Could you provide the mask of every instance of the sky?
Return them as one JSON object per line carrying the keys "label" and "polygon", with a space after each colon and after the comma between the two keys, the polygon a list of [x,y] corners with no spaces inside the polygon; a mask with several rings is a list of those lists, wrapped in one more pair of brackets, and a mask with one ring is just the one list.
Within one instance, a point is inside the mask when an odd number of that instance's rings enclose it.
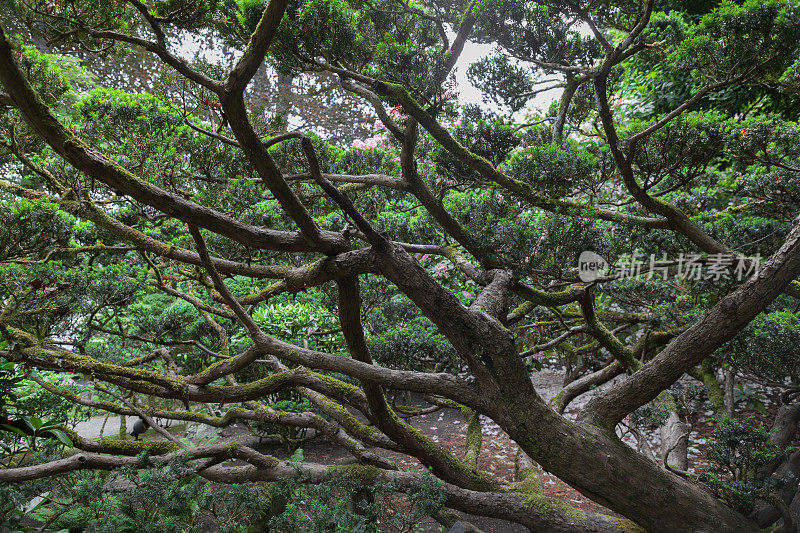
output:
{"label": "sky", "polygon": [[[481,91],[472,85],[467,78],[466,73],[469,65],[487,56],[493,55],[494,45],[466,42],[462,54],[456,64],[455,69],[457,88],[462,103],[470,103],[486,105],[497,110],[497,106],[484,102]],[[552,101],[560,97],[563,89],[557,88],[536,95],[521,114],[525,111],[546,111]],[[452,39],[455,34],[448,36]]]}

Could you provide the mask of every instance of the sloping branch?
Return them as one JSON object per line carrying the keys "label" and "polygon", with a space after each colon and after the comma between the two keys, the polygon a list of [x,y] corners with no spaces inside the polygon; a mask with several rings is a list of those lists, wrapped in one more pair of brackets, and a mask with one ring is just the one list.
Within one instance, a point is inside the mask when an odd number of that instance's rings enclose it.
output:
{"label": "sloping branch", "polygon": [[[532,487],[521,484],[509,486],[506,492],[484,492],[465,489],[443,482],[440,486],[445,495],[445,506],[462,511],[509,520],[524,525],[534,531],[546,531],[554,533],[614,533],[623,528],[634,530],[635,526],[631,522],[591,512],[578,512],[564,504],[559,505],[540,493],[541,487]],[[190,448],[184,451],[152,456],[149,460],[158,465],[166,464],[183,453],[191,459],[215,458],[220,461],[239,459],[247,462],[248,466],[218,465],[198,470],[199,475],[209,480],[224,483],[233,483],[251,481],[275,481],[301,477],[310,483],[320,483],[328,479],[334,472],[350,473],[363,483],[390,482],[401,488],[411,488],[429,481],[423,474],[388,470],[372,467],[326,466],[309,462],[290,464],[259,453],[251,448],[238,444],[227,443]],[[111,471],[124,467],[134,467],[141,464],[139,457],[116,457],[94,453],[79,453],[66,458],[37,465],[0,470],[0,481],[24,481],[84,470],[102,470]]]}
{"label": "sloping branch", "polygon": [[591,400],[582,414],[582,419],[604,427],[613,427],[629,413],[652,400],[684,374],[723,344],[732,338],[748,324],[780,294],[784,291],[788,284],[800,275],[800,217],[781,248],[762,266],[758,275],[752,277],[735,291],[718,302],[704,317],[675,338],[662,352],[627,379]]}
{"label": "sloping branch", "polygon": [[[285,251],[310,251],[318,248],[300,234],[251,226],[220,212],[187,200],[141,179],[88,146],[64,126],[50,111],[31,87],[19,69],[14,59],[5,33],[0,30],[0,80],[25,119],[39,135],[54,151],[79,170],[104,183],[113,189],[185,222],[194,224],[229,238],[246,246]],[[322,232],[319,237],[326,242],[325,250],[342,249],[345,245],[342,235],[335,232]]]}

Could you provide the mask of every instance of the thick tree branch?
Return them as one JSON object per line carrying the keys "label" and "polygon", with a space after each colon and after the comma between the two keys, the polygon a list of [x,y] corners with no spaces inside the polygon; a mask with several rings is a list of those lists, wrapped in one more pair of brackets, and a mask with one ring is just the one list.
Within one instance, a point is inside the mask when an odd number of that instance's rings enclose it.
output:
{"label": "thick tree branch", "polygon": [[[377,383],[365,379],[362,383],[372,417],[377,427],[393,440],[401,445],[406,452],[416,457],[439,477],[464,487],[487,486],[496,483],[491,477],[463,464],[449,452],[399,418],[386,402],[382,389]],[[360,317],[361,299],[358,278],[354,276],[340,279],[337,283],[339,294],[338,303],[340,320],[349,351],[354,358],[365,363],[372,364],[372,359],[365,339]]]}
{"label": "thick tree branch", "polygon": [[270,0],[262,15],[257,26],[252,35],[245,51],[223,84],[224,92],[228,94],[242,94],[246,86],[255,74],[265,58],[288,4],[288,0]]}
{"label": "thick tree branch", "polygon": [[[630,522],[594,513],[575,512],[543,495],[540,487],[510,486],[507,492],[482,492],[465,489],[444,482],[441,487],[445,494],[445,506],[462,511],[505,519],[525,525],[535,531],[546,531],[554,533],[615,533],[622,528],[634,528]],[[411,488],[429,480],[423,474],[377,469],[362,469],[343,466],[328,466],[312,463],[289,464],[261,454],[248,447],[229,443],[190,448],[185,451],[155,456],[150,459],[157,464],[166,464],[180,453],[186,453],[190,459],[216,458],[220,460],[239,459],[249,463],[246,467],[218,465],[198,471],[199,475],[216,482],[229,483],[252,481],[274,481],[301,476],[311,483],[322,483],[337,471],[345,474],[352,471],[354,477],[365,483],[392,482],[400,487]],[[134,467],[140,464],[138,457],[115,457],[93,453],[79,453],[64,459],[38,465],[0,470],[0,481],[24,481],[84,470],[115,470],[125,466]],[[528,504],[531,499],[542,502],[541,506]]]}
{"label": "thick tree branch", "polygon": [[[262,143],[251,124],[243,96],[239,91],[226,95],[222,100],[222,104],[235,137],[243,152],[253,166],[264,183],[299,227],[305,239],[325,253],[343,251],[342,235],[321,231],[299,198],[286,182],[281,172],[267,151],[267,146],[271,143]],[[278,142],[291,137],[278,136]],[[284,0],[273,0],[270,5]]]}
{"label": "thick tree branch", "polygon": [[800,276],[800,219],[797,219],[783,246],[761,267],[760,272],[732,293],[721,300],[699,321],[675,338],[661,353],[624,381],[591,400],[582,416],[586,420],[601,426],[612,427],[632,411],[652,400],[684,374],[723,344],[734,337],[776,298],[790,282]]}
{"label": "thick tree branch", "polygon": [[[0,29],[0,80],[15,102],[23,116],[44,141],[48,143],[54,151],[79,170],[118,191],[187,223],[192,223],[225,236],[246,246],[285,251],[308,251],[316,249],[300,235],[247,225],[227,215],[187,200],[178,195],[160,188],[135,176],[125,169],[89,147],[65,127],[50,111],[34,92],[18,68],[4,33]],[[326,232],[323,237],[327,245],[325,249],[341,249],[344,245],[343,236],[334,232]]]}
{"label": "thick tree branch", "polygon": [[635,358],[633,351],[622,343],[613,333],[600,322],[595,311],[594,294],[588,290],[579,301],[584,320],[592,336],[617,359],[626,371],[633,372],[642,366],[641,362]]}

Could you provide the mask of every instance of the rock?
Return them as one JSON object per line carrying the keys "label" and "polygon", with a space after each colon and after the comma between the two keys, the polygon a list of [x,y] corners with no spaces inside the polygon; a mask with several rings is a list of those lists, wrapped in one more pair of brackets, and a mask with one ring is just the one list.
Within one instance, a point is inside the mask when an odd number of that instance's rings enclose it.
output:
{"label": "rock", "polygon": [[472,524],[467,522],[461,521],[457,521],[451,528],[447,533],[482,533],[484,532]]}
{"label": "rock", "polygon": [[219,428],[200,423],[188,423],[186,429],[186,438],[194,442],[205,441],[222,436],[223,428]]}

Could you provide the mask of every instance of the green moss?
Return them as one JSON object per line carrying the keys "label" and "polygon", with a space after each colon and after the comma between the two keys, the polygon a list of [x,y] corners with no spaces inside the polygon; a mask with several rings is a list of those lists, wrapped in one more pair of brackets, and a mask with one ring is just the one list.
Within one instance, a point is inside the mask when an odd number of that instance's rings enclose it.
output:
{"label": "green moss", "polygon": [[355,386],[330,376],[318,373],[314,373],[314,376],[319,379],[333,392],[339,395],[340,397],[357,399],[362,400],[364,399],[363,391]]}
{"label": "green moss", "polygon": [[525,316],[536,307],[536,303],[529,301],[525,301],[513,310],[511,313],[517,316]]}
{"label": "green moss", "polygon": [[351,413],[345,408],[339,404],[326,398],[324,401],[325,409],[336,412],[336,416],[329,415],[346,428],[348,432],[355,437],[363,440],[373,438],[379,433],[379,429],[368,426],[362,423]]}
{"label": "green moss", "polygon": [[445,524],[445,527],[450,528],[457,522],[461,519],[460,515],[446,508],[439,512],[439,515],[436,520],[443,520]]}
{"label": "green moss", "polygon": [[44,348],[39,345],[28,335],[16,335],[18,330],[14,330],[15,336],[25,338],[28,344],[24,349],[38,357],[53,360],[58,364],[74,371],[83,372],[93,375],[109,375],[131,381],[135,381],[140,385],[146,385],[161,386],[175,392],[184,392],[187,385],[176,379],[169,378],[155,372],[100,362],[92,358],[66,351],[57,351]]}
{"label": "green moss", "polygon": [[662,391],[653,401],[653,405],[666,411],[677,411],[677,406],[674,397],[667,391]]}
{"label": "green moss", "polygon": [[242,305],[252,305],[267,300],[273,296],[283,291],[287,284],[287,282],[283,280],[273,283],[257,293],[253,294],[247,295],[239,299]]}
{"label": "green moss", "polygon": [[647,533],[647,530],[639,526],[630,520],[619,518],[614,517],[610,519],[612,527],[619,530],[624,532],[637,533]]}
{"label": "green moss", "polygon": [[[232,386],[222,386],[210,384],[205,387],[209,392],[221,394],[235,395],[240,400],[256,399],[264,395],[272,387],[288,381],[299,374],[308,373],[306,369],[298,368],[292,370],[273,374],[261,379],[249,383]],[[222,363],[230,363],[232,360],[227,360]],[[211,370],[213,366],[208,369]]]}
{"label": "green moss", "polygon": [[424,435],[414,428],[398,418],[392,410],[390,412],[393,418],[393,423],[403,427],[404,431],[413,435],[417,443],[429,457],[438,459],[447,464],[448,467],[459,472],[469,479],[471,484],[475,490],[496,490],[501,486],[499,482],[488,474],[470,468],[448,451],[443,449],[431,439]]}
{"label": "green moss", "polygon": [[466,435],[465,452],[465,463],[472,468],[477,468],[477,464],[480,453],[482,442],[482,432],[478,413],[465,407],[461,409],[468,421],[468,426]]}
{"label": "green moss", "polygon": [[707,358],[701,363],[700,378],[703,383],[710,401],[718,415],[726,415],[726,409],[724,399],[724,394],[716,377],[714,368],[710,358]]}
{"label": "green moss", "polygon": [[148,450],[150,455],[161,455],[179,450],[179,445],[171,441],[128,441],[116,438],[106,437],[99,440],[100,445],[104,447],[104,452],[114,454],[130,456],[135,456],[141,454],[144,450]]}
{"label": "green moss", "polygon": [[567,519],[573,521],[583,521],[585,517],[584,513],[578,509],[560,500],[547,496],[544,492],[540,481],[537,474],[529,468],[520,473],[525,477],[522,481],[511,486],[510,492],[520,494],[524,499],[524,507],[527,509],[534,509],[542,513],[552,512],[553,511],[559,513]]}
{"label": "green moss", "polygon": [[550,405],[555,406],[560,406],[563,400],[563,398],[566,392],[563,388],[550,400]]}
{"label": "green moss", "polygon": [[77,446],[82,440],[80,436],[73,430],[63,427],[58,428]]}
{"label": "green moss", "polygon": [[329,470],[333,472],[340,472],[357,479],[366,484],[374,482],[380,474],[380,469],[374,466],[359,464],[351,464],[349,465],[336,465],[329,467]]}

